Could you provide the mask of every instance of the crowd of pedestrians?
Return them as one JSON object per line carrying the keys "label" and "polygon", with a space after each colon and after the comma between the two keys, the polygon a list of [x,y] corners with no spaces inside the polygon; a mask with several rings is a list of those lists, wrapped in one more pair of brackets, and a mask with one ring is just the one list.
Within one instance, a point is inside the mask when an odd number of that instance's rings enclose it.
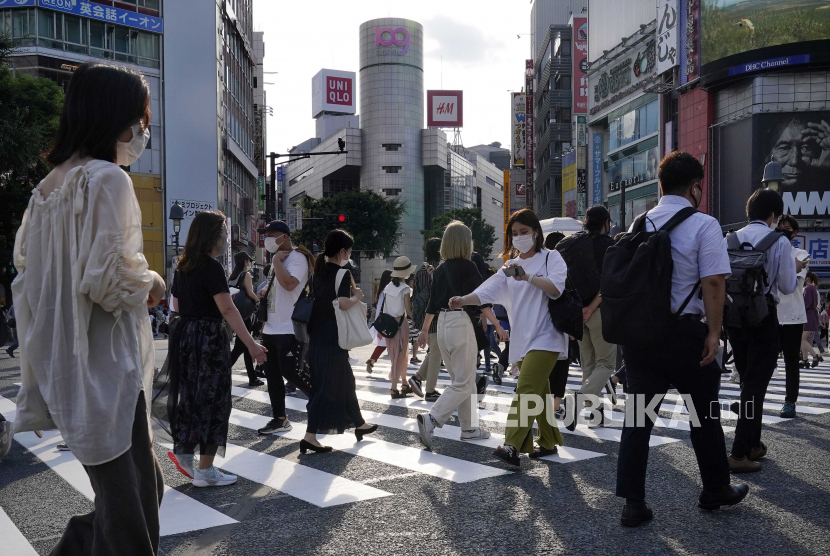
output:
{"label": "crowd of pedestrians", "polygon": [[[503,441],[494,454],[512,466],[521,465],[520,453],[535,459],[556,454],[564,441],[558,421],[572,430],[587,407],[590,427],[608,426],[606,407],[616,405],[616,384],[622,382],[628,395],[617,468],[616,495],[624,499],[621,524],[634,527],[654,517],[646,502],[646,473],[654,406],[671,387],[682,395],[693,418],[690,434],[703,485],[698,505],[708,511],[741,502],[749,486],[731,483],[730,474],[759,471],[766,453],[760,409],[782,351],[788,388],[781,416],[795,417],[800,367],[822,360],[812,343],[829,318],[819,311],[818,276],[807,271],[808,255],[790,244],[798,227],[775,190],[757,189],[746,202],[747,225],[725,237],[717,220],[697,210],[703,195],[703,167],[692,155],[674,151],[659,164],[660,204],[636,218],[626,233],[611,239],[612,217],[604,206],[590,207],[580,234],[545,234],[537,216],[527,208],[510,215],[501,266],[493,270],[473,248],[472,230],[460,222],[449,223],[441,238],[428,239],[420,266],[401,255],[382,276],[374,300],[374,328],[362,330],[377,346],[365,365],[369,375],[385,349],[391,362],[390,397],[416,396],[433,404],[417,417],[420,440],[431,451],[434,433],[457,413],[461,441],[488,439],[491,433],[479,424],[477,399],[487,382],[477,375],[479,353],[497,385],[507,367],[515,367],[518,378]],[[165,281],[149,268],[141,249],[141,215],[129,176],[120,168],[138,159],[150,136],[149,89],[140,73],[111,66],[84,63],[72,75],[57,135],[47,158],[54,168],[33,193],[15,244],[14,325],[20,334],[6,352],[22,351],[16,432],[58,429],[88,474],[95,494],[95,512],[73,517],[53,554],[157,554],[163,481],[148,423],[153,377],[153,331],[149,314],[167,294]],[[265,436],[293,430],[286,412],[286,383],[308,397],[308,423],[299,447],[302,454],[331,452],[316,437],[353,430],[358,442],[379,427],[364,420],[339,316],[365,300],[350,271],[354,239],[344,230],[329,231],[317,260],[303,247],[293,245],[287,223],[273,220],[261,229],[270,261],[266,280],[254,288],[250,256],[239,253],[229,279],[217,258],[227,252],[226,218],[220,211],[204,211],[194,217],[170,289],[169,353],[166,368],[167,419],[174,447],[167,456],[196,488],[232,485],[237,477],[217,469],[213,458],[224,455],[231,409],[232,365],[242,355],[251,388],[262,386],[257,365],[263,367],[273,419],[257,432]],[[741,396],[733,407],[739,421],[728,455],[718,404],[724,331],[732,350]],[[580,361],[583,384],[573,396],[566,396],[568,363]],[[0,457],[10,444],[11,426],[0,416]],[[408,363],[419,362],[413,342],[426,351],[417,373],[407,376]],[[646,257],[655,261],[654,274],[632,272]],[[436,389],[441,365],[452,381],[440,394]],[[642,294],[654,303],[630,303]]]}

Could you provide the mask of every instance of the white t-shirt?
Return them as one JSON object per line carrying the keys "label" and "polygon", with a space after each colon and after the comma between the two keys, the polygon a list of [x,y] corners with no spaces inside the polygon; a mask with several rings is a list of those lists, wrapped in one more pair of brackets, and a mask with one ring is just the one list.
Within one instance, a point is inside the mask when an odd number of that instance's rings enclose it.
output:
{"label": "white t-shirt", "polygon": [[[804,324],[807,322],[806,311],[803,296],[803,288],[807,271],[806,266],[797,276],[797,285],[794,291],[789,294],[783,294],[779,291],[778,293],[779,303],[777,307],[778,318],[779,324],[785,325],[798,324]],[[809,255],[808,252],[802,249],[792,248],[796,259],[804,261]]]}
{"label": "white t-shirt", "polygon": [[282,287],[276,277],[268,297],[268,318],[262,329],[263,334],[272,335],[294,335],[294,330],[291,318],[295,304],[308,280],[308,263],[306,257],[298,251],[293,250],[283,262],[283,265],[290,275],[299,281],[298,286],[292,291],[288,291]]}
{"label": "white t-shirt", "polygon": [[[567,336],[554,328],[551,322],[547,303],[549,295],[525,281],[519,281],[505,275],[503,270],[499,270],[474,291],[482,304],[502,304],[506,309],[510,322],[510,363],[520,362],[530,350],[538,350],[559,353],[561,357],[567,354],[568,341]],[[509,260],[506,265],[520,264],[527,274],[551,280],[560,292],[564,290],[567,273],[566,263],[558,252],[544,249],[531,258]],[[545,269],[546,255],[548,261]]]}
{"label": "white t-shirt", "polygon": [[402,281],[397,287],[391,281],[384,290],[385,298],[385,303],[383,306],[383,312],[397,318],[405,314],[404,298],[406,294],[411,295],[412,289]]}

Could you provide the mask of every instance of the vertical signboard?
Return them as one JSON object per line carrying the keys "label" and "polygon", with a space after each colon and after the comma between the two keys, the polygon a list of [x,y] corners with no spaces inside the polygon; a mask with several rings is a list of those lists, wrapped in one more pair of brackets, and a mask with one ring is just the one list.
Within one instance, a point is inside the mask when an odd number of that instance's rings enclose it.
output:
{"label": "vertical signboard", "polygon": [[658,0],[657,7],[657,73],[661,74],[666,71],[671,69],[679,63],[678,48],[678,36],[677,31],[680,23],[678,15],[678,0]]}
{"label": "vertical signboard", "polygon": [[577,127],[576,131],[577,147],[587,147],[587,137],[588,133],[587,126],[587,116],[581,115],[576,117]]}
{"label": "vertical signboard", "polygon": [[231,217],[226,217],[227,237],[226,250],[226,264],[229,276],[233,271],[233,267],[234,265],[232,251],[232,221]]}
{"label": "vertical signboard", "polygon": [[284,184],[285,175],[284,172],[284,168],[281,166],[277,168],[277,213],[279,219],[285,219],[285,212],[284,193],[285,189]]}
{"label": "vertical signboard", "polygon": [[527,207],[533,210],[534,206],[533,190],[534,186],[534,105],[535,101],[534,96],[534,63],[531,58],[526,61],[526,163],[526,185]]}
{"label": "vertical signboard", "polygon": [[576,174],[577,160],[576,151],[571,151],[563,155],[562,186],[562,199],[563,212],[562,216],[577,218]]}
{"label": "vertical signboard", "polygon": [[258,210],[263,211],[265,210],[265,176],[259,176],[257,181],[257,185],[258,195],[257,206]]}
{"label": "vertical signboard", "polygon": [[508,234],[507,227],[510,214],[511,183],[510,176],[510,170],[503,170],[503,199],[504,223],[503,221],[504,229],[504,246],[503,251],[506,251]]}
{"label": "vertical signboard", "polygon": [[680,81],[681,85],[693,80],[699,76],[700,62],[700,0],[681,0],[680,15],[680,26],[678,30],[680,35]]}
{"label": "vertical signboard", "polygon": [[588,80],[586,74],[588,67],[588,19],[580,16],[573,18],[573,32],[574,36],[572,54],[573,70],[573,107],[572,105],[573,114],[587,114],[588,110]]}
{"label": "vertical signboard", "polygon": [[593,133],[592,157],[593,191],[592,200],[592,205],[602,204],[602,133]]}
{"label": "vertical signboard", "polygon": [[525,168],[526,152],[525,138],[526,118],[526,95],[523,93],[512,93],[511,120],[512,168]]}

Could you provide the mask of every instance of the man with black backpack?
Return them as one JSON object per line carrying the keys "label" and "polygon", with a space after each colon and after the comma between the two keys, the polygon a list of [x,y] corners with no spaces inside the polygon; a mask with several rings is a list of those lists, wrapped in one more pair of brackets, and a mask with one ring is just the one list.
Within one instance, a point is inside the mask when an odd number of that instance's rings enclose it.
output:
{"label": "man with black backpack", "polygon": [[777,308],[780,294],[790,294],[797,288],[795,255],[788,237],[774,230],[784,210],[782,197],[771,189],[757,189],[750,197],[745,208],[750,224],[726,237],[732,273],[726,284],[727,298],[724,319],[734,354],[736,369],[740,376],[741,393],[738,422],[729,462],[730,470],[735,473],[760,471],[762,459],[768,450],[761,440],[761,430],[764,400],[769,382],[776,368],[780,342]]}
{"label": "man with black backpack", "polygon": [[697,505],[706,511],[739,503],[749,491],[746,484],[731,486],[718,400],[721,371],[715,359],[718,352],[726,279],[731,272],[720,226],[715,219],[696,210],[702,199],[703,166],[691,154],[674,151],[661,161],[658,174],[662,195],[658,206],[637,218],[626,235],[606,251],[601,279],[603,336],[607,342],[620,344],[625,359],[627,388],[626,415],[619,451],[616,495],[627,500],[620,519],[623,526],[637,526],[653,518],[652,510],[645,504],[645,483],[650,435],[660,403],[671,385],[684,397],[690,415],[691,439],[704,486]]}
{"label": "man with black backpack", "polygon": [[[581,360],[582,378],[582,385],[577,397],[581,399],[594,399],[601,394],[603,388],[607,388],[614,403],[613,385],[608,381],[616,369],[616,356],[617,346],[604,340],[602,333],[602,323],[601,312],[597,310],[602,302],[600,287],[604,257],[607,250],[614,242],[608,234],[611,227],[611,218],[607,209],[601,204],[588,209],[583,224],[586,230],[564,238],[556,246],[556,250],[560,252],[568,267],[568,277],[583,303],[583,337],[578,341]],[[588,424],[592,427],[603,426],[605,418],[602,404],[596,406],[595,417]],[[576,423],[576,417],[582,404],[577,402],[574,415],[569,428],[573,429]]]}

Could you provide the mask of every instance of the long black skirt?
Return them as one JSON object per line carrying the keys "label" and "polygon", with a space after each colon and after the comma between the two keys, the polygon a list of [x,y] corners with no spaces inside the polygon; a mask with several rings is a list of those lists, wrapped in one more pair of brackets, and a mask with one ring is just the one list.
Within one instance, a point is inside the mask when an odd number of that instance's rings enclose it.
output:
{"label": "long black skirt", "polygon": [[229,335],[221,319],[182,317],[171,336],[169,344],[169,359],[170,391],[168,397],[168,417],[171,427],[175,453],[193,454],[197,449],[204,455],[224,455],[231,409],[231,376]]}
{"label": "long black skirt", "polygon": [[307,432],[314,434],[341,434],[347,429],[361,426],[365,423],[361,413],[356,394],[355,378],[348,360],[348,351],[339,348],[336,321],[318,325],[310,335],[309,358],[309,366],[312,379],[312,389],[308,404],[308,421]]}

